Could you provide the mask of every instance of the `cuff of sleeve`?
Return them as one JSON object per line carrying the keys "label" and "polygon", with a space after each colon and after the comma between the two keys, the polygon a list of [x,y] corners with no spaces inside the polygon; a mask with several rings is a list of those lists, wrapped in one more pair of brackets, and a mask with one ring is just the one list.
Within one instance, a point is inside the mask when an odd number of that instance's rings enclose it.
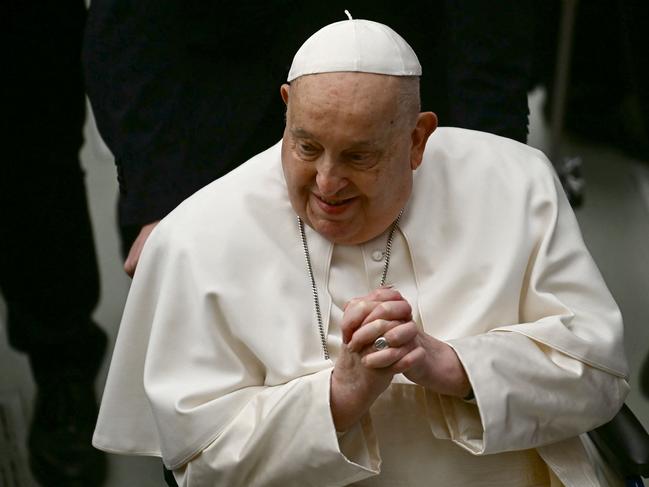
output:
{"label": "cuff of sleeve", "polygon": [[[503,399],[503,394],[507,394],[507,388],[514,377],[504,377],[500,371],[512,368],[501,361],[516,350],[524,349],[528,342],[526,337],[509,332],[492,332],[483,334],[455,339],[447,342],[455,351],[464,368],[472,387],[475,404],[458,399],[446,397],[440,399],[447,420],[453,431],[452,436],[454,441],[475,454],[487,454],[505,451],[511,448],[511,429],[503,426],[508,424],[507,407]],[[494,394],[493,390],[499,390],[500,394]],[[484,350],[492,351],[485,355]],[[496,355],[492,350],[499,350]]]}
{"label": "cuff of sleeve", "polygon": [[372,423],[370,415],[366,414],[358,423],[348,430],[341,433],[337,433],[340,451],[348,462],[363,469],[356,478],[351,479],[352,483],[367,477],[367,473],[376,474],[380,473],[381,458],[375,433]]}
{"label": "cuff of sleeve", "polygon": [[[206,485],[218,479],[219,485],[240,486],[293,485],[291,479],[300,478],[300,485],[321,485],[344,486],[375,475],[379,472],[378,444],[369,417],[364,418],[338,440],[330,410],[330,385],[331,367],[277,386],[264,388],[251,399],[215,440],[188,463],[186,478],[188,484]],[[253,466],[255,473],[254,483],[247,474]],[[263,410],[263,421],[259,420]],[[284,446],[279,452],[278,445]]]}
{"label": "cuff of sleeve", "polygon": [[438,394],[426,389],[426,398],[428,418],[432,433],[437,439],[449,439],[474,455],[479,455],[485,453],[484,438],[484,430],[480,410],[478,406],[479,400],[471,373],[462,355],[461,347],[456,347],[455,343],[447,343],[455,350],[466,371],[472,386],[470,397],[459,398]]}
{"label": "cuff of sleeve", "polygon": [[348,465],[362,469],[350,477],[346,477],[348,483],[356,482],[373,475],[377,475],[380,471],[381,460],[379,451],[378,442],[372,422],[371,417],[369,413],[364,415],[361,420],[349,429],[343,432],[336,431],[331,414],[330,404],[331,382],[329,373],[327,376],[328,384],[327,389],[327,406],[329,409],[329,416],[331,424],[331,429],[335,434],[339,451],[346,461]]}
{"label": "cuff of sleeve", "polygon": [[426,389],[426,400],[429,425],[434,436],[439,439],[449,439],[474,455],[484,454],[484,443],[483,438],[484,432],[481,421],[478,407],[474,400],[469,401],[439,394]]}

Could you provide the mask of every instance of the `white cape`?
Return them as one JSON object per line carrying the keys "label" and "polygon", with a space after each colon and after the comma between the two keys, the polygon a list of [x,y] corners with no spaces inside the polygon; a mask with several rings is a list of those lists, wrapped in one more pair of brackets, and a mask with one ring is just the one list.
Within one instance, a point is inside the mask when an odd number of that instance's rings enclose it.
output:
{"label": "white cape", "polygon": [[[191,196],[158,225],[146,244],[130,292],[109,373],[93,444],[109,452],[161,456],[168,468],[179,468],[210,447],[225,480],[232,469],[253,469],[263,480],[258,485],[278,485],[281,478],[300,478],[294,485],[344,485],[376,474],[381,466],[370,418],[362,426],[360,459],[350,459],[342,453],[328,410],[329,376],[333,362],[323,358],[295,215],[288,200],[278,144]],[[425,331],[453,345],[471,380],[477,405],[425,391],[420,398],[427,410],[431,436],[448,439],[476,455],[535,448],[565,485],[596,485],[585,467],[573,438],[613,417],[628,392],[620,313],[584,245],[573,214],[546,158],[534,149],[500,137],[461,129],[439,128],[429,140],[422,166],[415,172],[413,193],[400,223],[412,260],[418,295],[417,307]],[[332,246],[322,238],[308,241],[317,281],[327,277]],[[327,324],[330,299],[323,290],[320,297]],[[233,479],[222,485],[239,485]]]}

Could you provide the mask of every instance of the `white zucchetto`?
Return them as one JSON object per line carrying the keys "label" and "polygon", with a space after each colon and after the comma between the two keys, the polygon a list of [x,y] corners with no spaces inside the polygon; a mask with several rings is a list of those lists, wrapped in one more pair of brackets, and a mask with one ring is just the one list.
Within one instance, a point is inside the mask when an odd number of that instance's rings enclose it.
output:
{"label": "white zucchetto", "polygon": [[363,72],[399,76],[420,76],[422,72],[421,66],[415,53],[408,43],[397,33],[389,27],[383,24],[367,20],[354,19],[350,19],[330,24],[322,28],[305,41],[294,57],[287,79],[288,83],[302,75],[331,72]]}

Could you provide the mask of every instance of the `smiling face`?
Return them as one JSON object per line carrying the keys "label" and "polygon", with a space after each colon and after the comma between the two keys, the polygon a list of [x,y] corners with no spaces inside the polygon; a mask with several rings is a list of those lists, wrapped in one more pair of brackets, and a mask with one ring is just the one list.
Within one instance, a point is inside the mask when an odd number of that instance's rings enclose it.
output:
{"label": "smiling face", "polygon": [[403,110],[403,83],[413,81],[391,76],[344,72],[302,76],[290,86],[282,85],[282,96],[287,104],[287,121],[282,143],[282,163],[291,203],[295,212],[311,227],[330,241],[341,244],[358,244],[378,236],[388,228],[408,201],[412,188],[412,173],[420,165],[427,138],[436,126],[436,117],[431,112],[418,114],[416,110]]}

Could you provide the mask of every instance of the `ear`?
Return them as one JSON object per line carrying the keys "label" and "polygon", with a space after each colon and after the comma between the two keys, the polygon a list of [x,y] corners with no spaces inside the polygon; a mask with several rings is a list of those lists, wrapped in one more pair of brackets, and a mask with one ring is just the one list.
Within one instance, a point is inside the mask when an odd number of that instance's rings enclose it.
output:
{"label": "ear", "polygon": [[411,148],[411,155],[410,164],[413,171],[419,167],[422,161],[425,148],[429,136],[434,132],[437,127],[438,122],[437,117],[433,112],[423,112],[418,115],[416,125],[411,134],[411,139],[412,143]]}
{"label": "ear", "polygon": [[286,84],[283,84],[280,89],[281,96],[285,104],[288,106],[289,94],[290,89],[290,85]]}

